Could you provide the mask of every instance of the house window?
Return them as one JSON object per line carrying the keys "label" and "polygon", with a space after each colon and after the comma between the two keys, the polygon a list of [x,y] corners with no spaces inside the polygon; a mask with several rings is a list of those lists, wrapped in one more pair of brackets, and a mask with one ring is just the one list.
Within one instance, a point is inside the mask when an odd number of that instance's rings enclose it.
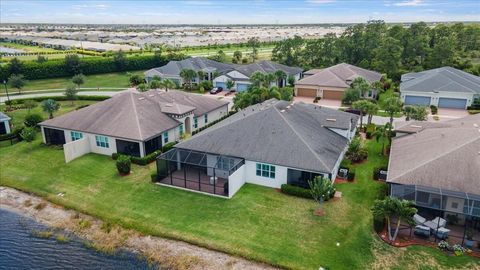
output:
{"label": "house window", "polygon": [[79,132],[73,131],[71,131],[71,140],[74,141],[78,140],[83,138],[83,134]]}
{"label": "house window", "polygon": [[368,95],[368,97],[372,97],[372,92],[373,94],[372,90],[369,90]]}
{"label": "house window", "polygon": [[205,114],[204,117],[205,124],[208,123],[208,114]]}
{"label": "house window", "polygon": [[196,130],[198,127],[198,118],[196,117],[194,117],[194,125],[193,125]]}
{"label": "house window", "polygon": [[256,175],[259,176],[275,179],[275,171],[276,170],[275,166],[266,164],[258,163],[256,165]]}
{"label": "house window", "polygon": [[104,136],[100,136],[96,135],[95,138],[96,140],[96,144],[98,147],[109,148],[109,145],[108,138]]}
{"label": "house window", "polygon": [[163,141],[165,144],[168,143],[169,139],[168,136],[168,132],[164,132],[163,135]]}
{"label": "house window", "polygon": [[183,135],[184,131],[184,129],[183,124],[180,124],[179,129],[180,136],[181,135]]}

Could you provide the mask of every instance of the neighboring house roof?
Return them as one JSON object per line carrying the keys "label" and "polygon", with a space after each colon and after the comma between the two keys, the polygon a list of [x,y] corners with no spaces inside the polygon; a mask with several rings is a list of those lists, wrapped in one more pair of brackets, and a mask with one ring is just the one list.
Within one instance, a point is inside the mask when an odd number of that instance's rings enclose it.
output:
{"label": "neighboring house roof", "polygon": [[11,120],[11,118],[7,115],[2,112],[0,112],[0,121],[4,121]]}
{"label": "neighboring house roof", "polygon": [[327,68],[321,70],[312,75],[302,79],[295,84],[304,85],[314,85],[332,87],[344,88],[348,88],[353,80],[358,77],[362,77],[370,83],[380,80],[382,76],[380,73],[373,71],[368,70],[345,63],[341,63],[334,66]]}
{"label": "neighboring house roof", "polygon": [[216,71],[222,74],[232,70],[231,65],[211,60],[207,58],[201,57],[193,57],[178,61],[169,61],[166,65],[146,71],[145,73],[147,77],[157,75],[170,75],[179,76],[182,69],[192,69],[196,71],[201,71],[199,70],[208,71]]}
{"label": "neighboring house roof", "polygon": [[411,92],[446,92],[469,93],[480,94],[480,77],[468,73],[451,67],[443,67],[415,73],[410,73],[404,74],[401,78],[402,82],[400,85],[400,91]]}
{"label": "neighboring house roof", "polygon": [[193,110],[194,115],[198,116],[226,105],[227,107],[228,102],[185,92],[172,90],[165,92],[157,90],[152,90],[147,92],[141,93],[130,91],[118,94],[109,99],[69,113],[45,121],[39,124],[48,127],[73,130],[109,136],[142,141],[147,140],[165,131],[175,127],[181,124],[176,120],[168,115],[171,114],[183,114]]}
{"label": "neighboring house roof", "polygon": [[282,70],[288,75],[295,75],[301,73],[303,69],[296,67],[292,67],[284,65],[272,61],[264,60],[247,65],[233,64],[232,65],[233,68],[243,74],[249,77],[255,72],[268,73],[274,73],[278,70]]}
{"label": "neighboring house roof", "polygon": [[403,121],[401,122],[395,122],[394,124],[394,128],[396,132],[409,133],[417,133],[427,128],[434,128],[451,127],[451,124],[448,123],[448,121],[440,122],[418,121]]}
{"label": "neighboring house roof", "polygon": [[317,73],[323,70],[321,69],[311,69],[309,70],[304,72],[303,74],[306,75],[312,75]]}
{"label": "neighboring house roof", "polygon": [[175,146],[180,148],[243,158],[247,160],[262,162],[310,171],[327,173],[331,172],[348,143],[348,139],[334,132],[329,128],[348,129],[355,125],[358,119],[356,115],[314,105],[302,103],[291,104],[290,102],[271,99],[260,104],[254,105],[240,111],[210,128]]}
{"label": "neighboring house roof", "polygon": [[480,113],[460,119],[448,121],[449,127],[426,128],[422,131],[415,134],[394,138],[391,147],[387,182],[410,185],[416,185],[446,189],[453,191],[472,193],[480,195],[479,177],[480,173]]}

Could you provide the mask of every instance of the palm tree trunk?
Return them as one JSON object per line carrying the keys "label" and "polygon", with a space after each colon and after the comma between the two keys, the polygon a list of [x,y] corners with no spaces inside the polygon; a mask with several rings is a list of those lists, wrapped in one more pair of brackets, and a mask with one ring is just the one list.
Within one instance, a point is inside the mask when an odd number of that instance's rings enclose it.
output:
{"label": "palm tree trunk", "polygon": [[387,217],[387,223],[388,237],[390,241],[392,240],[391,231],[391,224],[390,219],[391,218]]}
{"label": "palm tree trunk", "polygon": [[392,241],[396,241],[395,240],[397,236],[399,231],[399,227],[401,223],[401,218],[398,218],[398,220],[396,226],[395,233],[394,233]]}
{"label": "palm tree trunk", "polygon": [[360,111],[360,133],[362,131],[363,121],[363,113],[364,112]]}

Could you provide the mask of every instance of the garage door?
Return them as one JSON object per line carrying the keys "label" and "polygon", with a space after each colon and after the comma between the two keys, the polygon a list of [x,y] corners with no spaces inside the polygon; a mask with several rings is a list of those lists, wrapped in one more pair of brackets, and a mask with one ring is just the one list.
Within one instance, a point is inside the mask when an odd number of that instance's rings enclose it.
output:
{"label": "garage door", "polygon": [[415,96],[407,95],[405,98],[405,104],[408,105],[416,105],[429,106],[431,98],[429,97],[419,96]]}
{"label": "garage door", "polygon": [[216,82],[215,85],[215,87],[222,87],[225,91],[226,87],[226,83],[224,82]]}
{"label": "garage door", "polygon": [[247,90],[249,86],[249,84],[238,84],[237,82],[236,91],[238,92],[242,92]]}
{"label": "garage door", "polygon": [[453,108],[464,109],[466,108],[467,100],[465,99],[446,98],[445,98],[439,98],[438,108]]}
{"label": "garage door", "polygon": [[337,91],[327,90],[323,90],[323,99],[341,100],[343,96],[344,91]]}
{"label": "garage door", "polygon": [[308,97],[316,97],[316,89],[299,88],[297,90],[297,96]]}

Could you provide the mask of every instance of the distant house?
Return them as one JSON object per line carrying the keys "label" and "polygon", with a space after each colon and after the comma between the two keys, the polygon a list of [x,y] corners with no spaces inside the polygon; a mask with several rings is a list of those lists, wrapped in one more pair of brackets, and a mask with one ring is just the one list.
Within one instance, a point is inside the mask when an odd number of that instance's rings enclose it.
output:
{"label": "distant house", "polygon": [[296,82],[300,79],[303,69],[296,67],[291,67],[273,62],[264,60],[254,63],[246,65],[232,64],[232,70],[218,77],[213,80],[214,86],[218,87],[222,87],[226,90],[226,82],[231,79],[234,83],[233,89],[239,92],[246,91],[251,84],[250,78],[253,73],[258,72],[265,74],[271,73],[272,74],[279,70],[284,71],[287,77],[280,81],[273,82],[271,86],[277,86],[282,87],[287,86],[287,82],[288,76],[294,76]]}
{"label": "distant house", "polygon": [[11,131],[10,126],[10,122],[11,118],[5,114],[1,112],[0,113],[0,135],[3,134],[9,134]]}
{"label": "distant house", "polygon": [[[221,87],[226,90],[226,82],[231,79],[234,83],[232,90],[239,92],[245,91],[251,85],[250,77],[254,72],[269,73],[274,73],[279,70],[285,71],[286,75],[294,76],[295,80],[299,80],[302,73],[301,68],[287,66],[270,61],[261,61],[247,65],[229,64],[218,62],[202,57],[196,57],[178,61],[171,61],[164,66],[152,69],[145,72],[145,77],[148,82],[155,76],[165,79],[170,79],[177,83],[177,85],[182,85],[184,82],[179,73],[184,69],[191,69],[197,71],[204,71],[205,78],[198,78],[198,76],[193,79],[194,84],[204,80],[212,81],[214,87]],[[281,87],[287,85],[287,77],[279,83]],[[272,83],[272,85],[277,85],[277,83]]]}
{"label": "distant house", "polygon": [[[343,96],[343,92],[350,87],[350,85],[356,78],[360,77],[364,78],[367,82],[372,83],[381,79],[382,75],[377,72],[368,70],[345,63],[341,63],[331,67],[323,69],[315,69],[307,71],[304,75],[304,78],[295,83],[295,95],[302,97],[309,97],[313,98],[318,97],[325,99],[341,100]],[[365,97],[369,97],[372,98],[376,96],[376,92],[373,89],[365,93]]]}
{"label": "distant house", "polygon": [[118,94],[109,99],[49,120],[40,123],[44,144],[65,145],[64,149],[85,153],[91,152],[108,155],[119,153],[140,157],[147,155],[159,149],[167,143],[178,141],[183,133],[190,133],[228,114],[228,102],[185,92],[172,90],[167,92],[156,90],[152,90],[144,93],[130,91]]}
{"label": "distant house", "polygon": [[334,180],[345,152],[351,139],[355,134],[358,117],[349,113],[299,102],[293,103],[272,99],[262,103],[250,106],[187,140],[176,145],[174,149],[159,156],[157,160],[158,184],[172,186],[231,198],[246,182],[279,189],[282,184],[290,184],[308,188],[308,181],[319,175],[326,179]]}
{"label": "distant house", "polygon": [[[414,201],[422,216],[437,216],[449,220],[448,216],[455,216],[462,228],[473,225],[480,229],[480,225],[475,221],[480,219],[480,114],[444,122],[440,125],[411,126],[405,125],[397,129],[412,134],[394,138],[392,140],[388,170],[387,182],[390,188],[390,196]],[[465,237],[464,233],[459,237]]]}
{"label": "distant house", "polygon": [[472,104],[474,98],[480,98],[480,77],[468,73],[451,67],[443,67],[416,73],[409,73],[402,75],[400,87],[401,97],[406,105],[419,105],[428,106],[433,105],[442,108],[449,108],[464,109]]}
{"label": "distant house", "polygon": [[151,81],[154,76],[158,76],[162,79],[169,79],[173,81],[178,85],[182,85],[184,82],[180,74],[183,69],[191,69],[196,72],[203,71],[206,77],[203,78],[195,77],[192,82],[197,83],[201,80],[213,80],[215,77],[233,70],[231,65],[211,60],[207,58],[201,57],[192,57],[194,58],[189,58],[179,61],[171,61],[165,65],[161,67],[155,68],[149,70],[144,73],[146,78],[147,82]]}

